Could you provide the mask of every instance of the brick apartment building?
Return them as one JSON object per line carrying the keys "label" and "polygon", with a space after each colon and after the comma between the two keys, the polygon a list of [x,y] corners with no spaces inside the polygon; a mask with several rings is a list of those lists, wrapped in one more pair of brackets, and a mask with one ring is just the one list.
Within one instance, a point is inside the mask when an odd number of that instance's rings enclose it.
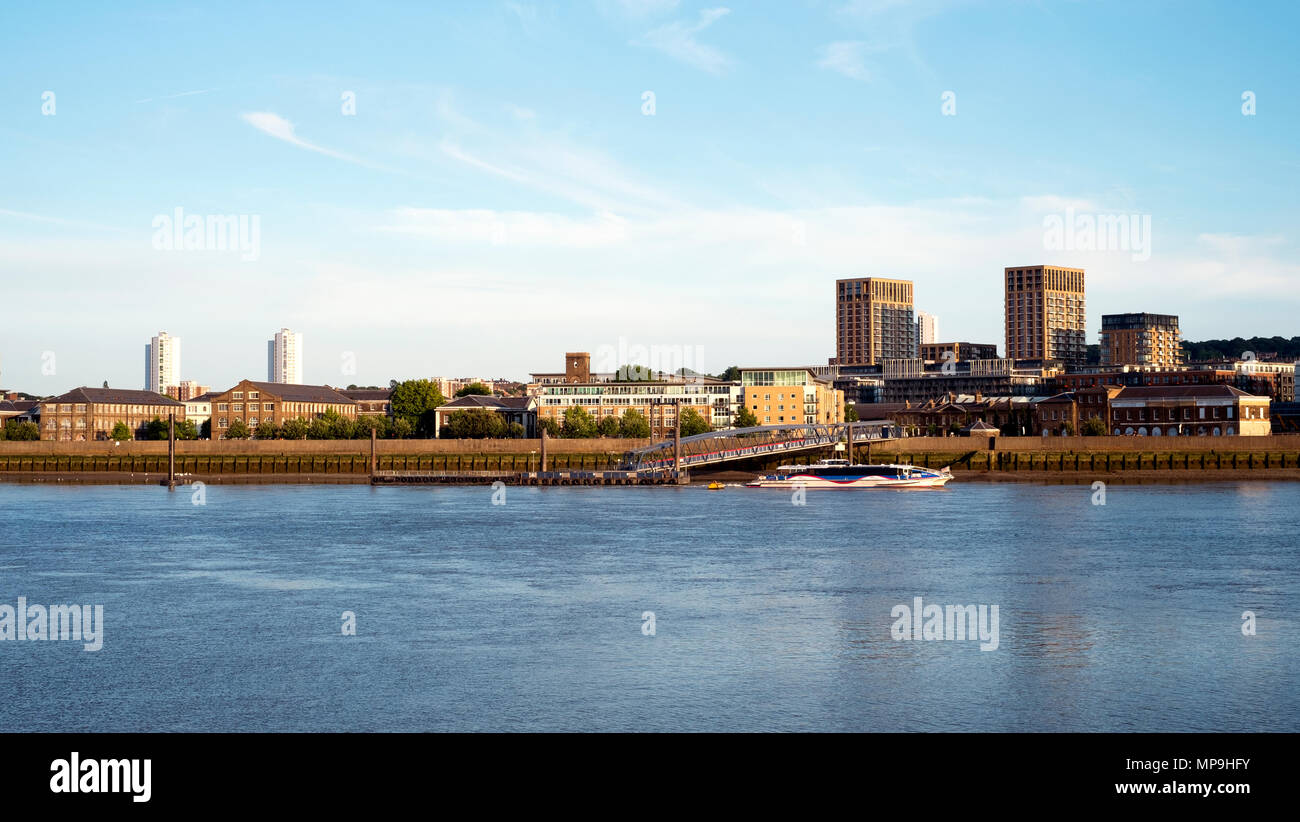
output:
{"label": "brick apartment building", "polygon": [[340,389],[339,393],[357,402],[357,416],[392,416],[391,403],[392,389]]}
{"label": "brick apartment building", "polygon": [[1102,328],[1099,336],[1101,365],[1150,365],[1160,367],[1178,367],[1183,360],[1178,316],[1173,315],[1141,313],[1110,314],[1102,316]]}
{"label": "brick apartment building", "polygon": [[40,428],[42,440],[63,441],[85,441],[108,440],[116,423],[121,422],[138,438],[141,428],[155,419],[167,420],[169,414],[174,414],[177,422],[185,419],[185,404],[151,391],[81,387],[40,403]]}
{"label": "brick apartment building", "polygon": [[887,359],[912,359],[917,353],[917,327],[914,316],[913,282],[905,280],[868,277],[836,280],[836,357],[832,365],[872,365]]}
{"label": "brick apartment building", "polygon": [[1197,386],[1144,386],[1124,388],[1110,400],[1110,434],[1115,435],[1149,436],[1257,436],[1271,434],[1269,397],[1248,394],[1234,387],[1223,385]]}
{"label": "brick apartment building", "polygon": [[1005,353],[1008,358],[1019,360],[1058,359],[1071,366],[1083,365],[1086,361],[1085,273],[1083,269],[1038,265],[1004,268],[1005,288]]}
{"label": "brick apartment building", "polygon": [[343,417],[355,419],[357,415],[357,402],[332,388],[325,386],[262,382],[244,379],[229,390],[211,395],[211,439],[221,439],[235,419],[241,419],[252,432],[259,424],[268,421],[280,426],[287,420],[300,419],[311,420],[331,410]]}

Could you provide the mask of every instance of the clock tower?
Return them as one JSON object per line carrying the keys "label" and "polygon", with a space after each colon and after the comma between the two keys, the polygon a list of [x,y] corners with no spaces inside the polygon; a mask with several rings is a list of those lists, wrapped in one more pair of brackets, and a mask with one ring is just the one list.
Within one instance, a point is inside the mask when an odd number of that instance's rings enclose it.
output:
{"label": "clock tower", "polygon": [[586,383],[590,381],[590,352],[570,352],[566,354],[565,373],[565,383],[570,384]]}

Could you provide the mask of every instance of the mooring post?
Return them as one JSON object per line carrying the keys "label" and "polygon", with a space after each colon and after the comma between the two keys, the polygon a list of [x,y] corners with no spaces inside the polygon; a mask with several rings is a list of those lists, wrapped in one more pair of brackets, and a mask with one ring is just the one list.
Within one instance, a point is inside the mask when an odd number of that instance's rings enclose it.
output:
{"label": "mooring post", "polygon": [[370,433],[370,475],[373,479],[377,472],[377,429],[372,427]]}
{"label": "mooring post", "polygon": [[847,447],[847,457],[850,465],[854,464],[853,448],[854,432],[854,423],[851,421],[847,423],[848,442]]}
{"label": "mooring post", "polygon": [[547,440],[548,438],[546,428],[541,428],[540,447],[540,472],[547,472]]}
{"label": "mooring post", "polygon": [[674,402],[675,414],[674,447],[674,481],[678,483],[680,476],[680,429],[681,401],[677,400]]}
{"label": "mooring post", "polygon": [[168,486],[169,490],[174,490],[175,486],[175,412],[169,412],[169,428],[168,451],[169,466],[168,475]]}

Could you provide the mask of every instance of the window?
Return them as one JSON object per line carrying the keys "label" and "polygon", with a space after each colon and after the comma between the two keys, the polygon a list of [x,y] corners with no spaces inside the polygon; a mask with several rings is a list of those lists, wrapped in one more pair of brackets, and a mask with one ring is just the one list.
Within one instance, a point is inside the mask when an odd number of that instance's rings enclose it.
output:
{"label": "window", "polygon": [[244,399],[244,392],[240,391],[236,391],[232,393],[232,398],[240,400]]}
{"label": "window", "polygon": [[243,403],[234,403],[232,411],[237,412],[242,412],[244,409]]}
{"label": "window", "polygon": [[219,418],[218,427],[223,428],[228,428],[228,421],[226,417]]}
{"label": "window", "polygon": [[217,403],[217,411],[222,412],[228,411],[228,403]]}
{"label": "window", "polygon": [[259,398],[261,392],[255,391],[250,391],[248,394],[248,399],[255,400]]}

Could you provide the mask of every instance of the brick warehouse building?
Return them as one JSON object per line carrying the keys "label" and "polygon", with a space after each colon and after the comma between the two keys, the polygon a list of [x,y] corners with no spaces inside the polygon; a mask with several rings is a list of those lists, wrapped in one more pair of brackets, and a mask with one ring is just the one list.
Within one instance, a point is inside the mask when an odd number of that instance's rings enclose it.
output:
{"label": "brick warehouse building", "polygon": [[391,402],[392,389],[339,389],[340,393],[357,403],[357,416],[379,416],[392,417]]}
{"label": "brick warehouse building", "polygon": [[309,421],[331,410],[340,416],[353,419],[357,417],[357,402],[328,386],[259,382],[244,379],[227,391],[211,394],[211,439],[221,439],[233,420],[240,418],[252,432],[264,421],[269,421],[281,426],[285,421],[302,418]]}
{"label": "brick warehouse building", "polygon": [[1124,388],[1110,400],[1110,433],[1114,435],[1151,436],[1258,436],[1271,434],[1269,397],[1248,394],[1231,386],[1218,385],[1161,387],[1145,386]]}
{"label": "brick warehouse building", "polygon": [[40,428],[42,440],[63,441],[84,441],[107,440],[116,422],[122,422],[137,436],[142,427],[156,418],[167,420],[169,414],[174,414],[177,422],[185,419],[185,404],[151,391],[81,387],[40,403]]}

